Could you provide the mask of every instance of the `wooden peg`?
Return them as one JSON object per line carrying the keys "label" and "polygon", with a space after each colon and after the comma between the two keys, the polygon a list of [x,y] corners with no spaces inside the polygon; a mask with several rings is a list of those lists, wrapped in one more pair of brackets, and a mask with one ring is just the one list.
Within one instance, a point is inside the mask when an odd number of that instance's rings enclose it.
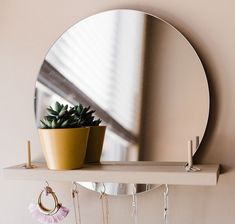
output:
{"label": "wooden peg", "polygon": [[31,160],[31,143],[28,139],[27,143],[28,145],[28,160],[27,167],[31,168],[32,167]]}
{"label": "wooden peg", "polygon": [[28,139],[27,144],[27,161],[25,166],[23,166],[27,169],[31,169],[35,167],[32,165],[31,156],[31,143]]}
{"label": "wooden peg", "polygon": [[195,143],[195,149],[196,151],[199,146],[199,142],[200,140],[199,136],[196,136]]}
{"label": "wooden peg", "polygon": [[188,167],[190,167],[190,169],[193,165],[193,158],[192,160],[193,152],[193,142],[194,141],[190,140],[188,142]]}

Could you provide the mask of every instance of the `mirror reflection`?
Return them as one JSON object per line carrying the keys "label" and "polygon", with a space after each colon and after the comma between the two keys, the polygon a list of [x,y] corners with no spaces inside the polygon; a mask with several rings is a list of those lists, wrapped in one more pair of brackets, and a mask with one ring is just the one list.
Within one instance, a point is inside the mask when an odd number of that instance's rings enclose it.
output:
{"label": "mirror reflection", "polygon": [[[203,136],[206,126],[209,113],[209,92],[205,73],[201,62],[193,48],[183,35],[170,25],[162,20],[142,12],[131,10],[113,10],[94,15],[76,24],[66,31],[55,43],[48,52],[40,70],[36,84],[35,97],[35,109],[37,125],[40,126],[40,118],[45,115],[46,107],[57,101],[67,104],[74,105],[81,103],[86,106],[90,106],[96,110],[96,115],[101,118],[107,127],[101,161],[168,161],[183,162],[187,161],[187,141],[199,137],[199,143],[193,147],[195,153]],[[131,186],[117,183],[105,183],[106,191],[110,194],[132,194]],[[85,183],[84,186],[98,191],[104,186],[100,183]],[[148,185],[144,186],[138,185],[138,192],[147,190],[154,186]]]}

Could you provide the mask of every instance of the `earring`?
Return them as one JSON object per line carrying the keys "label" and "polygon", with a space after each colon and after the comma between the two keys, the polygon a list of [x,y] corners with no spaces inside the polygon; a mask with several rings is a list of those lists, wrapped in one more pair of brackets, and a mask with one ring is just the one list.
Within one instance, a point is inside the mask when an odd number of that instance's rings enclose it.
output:
{"label": "earring", "polygon": [[137,224],[138,222],[138,214],[137,199],[137,194],[136,196],[137,191],[136,184],[133,184],[132,195],[132,215],[134,218],[134,223]]}
{"label": "earring", "polygon": [[100,193],[100,197],[102,206],[102,212],[103,224],[108,224],[108,219],[109,211],[108,206],[109,208],[108,203],[108,198],[106,192],[105,184],[103,182],[102,186],[103,188]]}
{"label": "earring", "polygon": [[[33,218],[34,218],[41,223],[45,224],[50,223],[57,223],[61,221],[68,215],[69,211],[66,207],[63,207],[61,203],[59,203],[58,199],[55,193],[49,185],[47,181],[47,186],[43,189],[39,195],[37,203],[31,203],[29,206],[29,210]],[[51,209],[46,208],[46,206],[44,206],[42,202],[42,197],[45,196],[51,196],[53,200],[54,204],[53,208]]]}
{"label": "earring", "polygon": [[168,211],[169,213],[168,209],[169,211],[168,199],[169,193],[169,189],[167,184],[165,184],[164,199],[164,224],[168,224]]}
{"label": "earring", "polygon": [[74,182],[73,181],[74,187],[72,190],[72,197],[74,210],[75,218],[75,223],[77,224],[81,224],[80,206],[79,201],[79,192],[77,188],[77,184],[78,183]]}

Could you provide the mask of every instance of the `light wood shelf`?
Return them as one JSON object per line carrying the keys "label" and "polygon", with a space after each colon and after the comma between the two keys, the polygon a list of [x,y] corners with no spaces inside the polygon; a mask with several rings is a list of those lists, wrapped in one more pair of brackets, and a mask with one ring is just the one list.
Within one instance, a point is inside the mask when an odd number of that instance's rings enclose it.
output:
{"label": "light wood shelf", "polygon": [[85,165],[84,168],[76,170],[56,171],[47,169],[46,164],[40,163],[33,163],[37,167],[33,169],[25,169],[23,165],[18,165],[10,167],[4,169],[4,175],[6,179],[19,180],[27,180],[70,181],[87,182],[132,183],[166,184],[175,185],[185,185],[212,186],[217,184],[219,173],[219,165],[195,165],[202,170],[198,172],[186,172],[183,163],[167,163],[145,162],[104,162],[101,164]]}

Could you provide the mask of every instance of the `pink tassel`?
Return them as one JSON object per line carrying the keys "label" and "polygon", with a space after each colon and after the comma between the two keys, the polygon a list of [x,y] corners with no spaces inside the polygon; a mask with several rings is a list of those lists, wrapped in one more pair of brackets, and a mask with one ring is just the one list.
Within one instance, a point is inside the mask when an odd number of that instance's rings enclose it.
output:
{"label": "pink tassel", "polygon": [[70,210],[65,207],[61,206],[57,212],[55,214],[51,215],[47,215],[42,213],[39,209],[37,205],[38,204],[31,203],[28,208],[33,218],[34,218],[38,221],[43,224],[50,224],[57,223],[61,221],[68,215],[69,211]]}

